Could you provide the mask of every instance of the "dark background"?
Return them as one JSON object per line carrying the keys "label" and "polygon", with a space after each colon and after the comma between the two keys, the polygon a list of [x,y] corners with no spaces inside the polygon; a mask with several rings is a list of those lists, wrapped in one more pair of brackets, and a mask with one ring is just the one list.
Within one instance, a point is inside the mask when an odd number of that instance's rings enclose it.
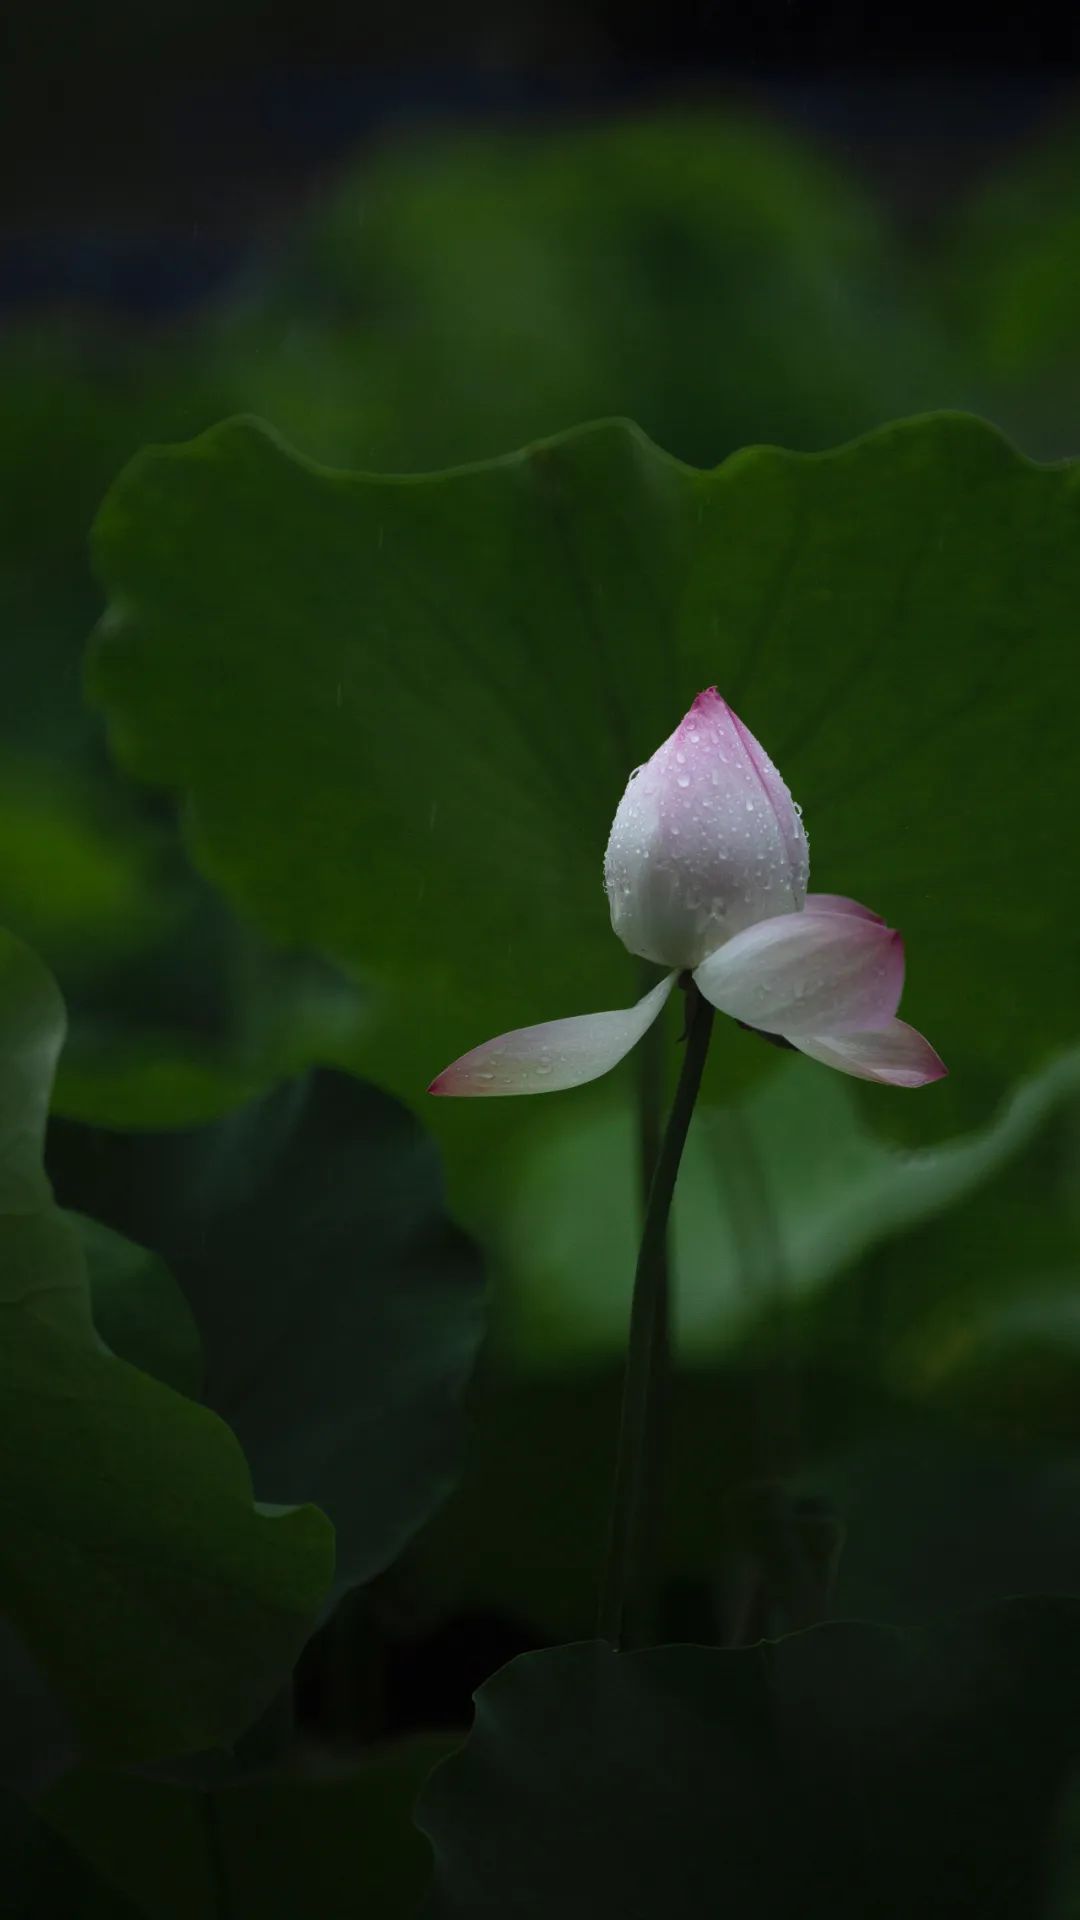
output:
{"label": "dark background", "polygon": [[89,6],[53,3],[8,8],[0,29],[0,307],[11,314],[74,304],[153,324],[175,317],[221,289],[251,246],[272,252],[283,225],[347,161],[387,138],[430,126],[572,123],[656,105],[727,104],[765,117],[815,139],[885,193],[903,221],[915,223],[1058,115],[1069,116],[1080,53],[1080,31],[1067,8],[1004,6],[972,12],[923,4],[901,9],[797,0],[745,8],[704,0],[657,6],[480,0],[450,8],[379,1],[348,9],[246,3]]}

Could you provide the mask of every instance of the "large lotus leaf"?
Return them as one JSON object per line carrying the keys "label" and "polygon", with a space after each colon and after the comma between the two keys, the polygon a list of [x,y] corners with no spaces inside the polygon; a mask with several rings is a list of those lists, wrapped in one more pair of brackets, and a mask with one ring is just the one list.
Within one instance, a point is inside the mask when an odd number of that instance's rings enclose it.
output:
{"label": "large lotus leaf", "polygon": [[[281,1773],[214,1795],[212,1811],[203,1793],[99,1771],[77,1770],[51,1791],[41,1805],[43,1818],[111,1886],[131,1900],[146,1920],[204,1920],[222,1884],[231,1920],[293,1920],[310,1913],[324,1920],[403,1920],[414,1912],[430,1878],[430,1850],[410,1818],[417,1791],[433,1767],[460,1744],[453,1735],[427,1734],[393,1742],[354,1760],[327,1762],[321,1771]],[[220,1880],[213,1869],[207,1813],[216,1820]]]}
{"label": "large lotus leaf", "polygon": [[[815,885],[864,897],[909,936],[908,1014],[945,1052],[954,1079],[917,1096],[870,1088],[876,1113],[925,1137],[988,1111],[1002,1088],[1074,1036],[1078,934],[1062,883],[1075,847],[1070,689],[1078,672],[1069,629],[1080,580],[1074,472],[1030,465],[978,421],[945,415],[902,424],[821,457],[754,448],[709,474],[678,465],[627,425],[599,425],[481,467],[411,481],[329,473],[297,459],[257,426],[234,422],[183,448],[147,452],[118,481],[97,524],[97,558],[110,603],[89,675],[126,766],[185,795],[192,843],[207,872],[276,937],[313,944],[364,973],[375,994],[371,1032],[357,1062],[412,1101],[447,1058],[500,1027],[629,1000],[638,978],[609,929],[597,870],[613,808],[630,768],[649,753],[703,683],[718,682],[788,774],[813,834]],[[429,1110],[455,1157],[474,1159],[473,1206],[498,1210],[500,1151],[540,1102],[439,1104]],[[715,1050],[714,1093],[760,1071],[772,1051],[727,1025]],[[1017,743],[1039,740],[1038,795]]]}
{"label": "large lotus leaf", "polygon": [[1030,1599],[915,1632],[858,1624],[829,1625],[740,1652],[676,1646],[622,1655],[594,1642],[520,1657],[480,1689],[474,1733],[464,1749],[436,1772],[422,1799],[418,1816],[436,1851],[436,1886],[422,1912],[431,1919],[624,1920],[627,1915],[683,1917],[728,1910],[766,1920],[812,1910],[854,1920],[885,1912],[948,1920],[971,1910],[983,1920],[1031,1920],[1045,1889],[1058,1798],[1080,1749],[1080,1602]]}
{"label": "large lotus leaf", "polygon": [[93,1327],[83,1251],[77,1227],[53,1202],[41,1158],[51,1080],[63,1033],[63,1007],[53,982],[26,948],[4,936],[0,951],[0,1344],[0,1535],[0,1605],[41,1673],[57,1689],[87,1750],[118,1760],[144,1759],[229,1741],[252,1719],[293,1661],[328,1586],[332,1563],[331,1529],[313,1508],[272,1516],[255,1511],[246,1464],[235,1440],[220,1420],[106,1351]]}
{"label": "large lotus leaf", "polygon": [[476,1252],[446,1218],[436,1153],[413,1119],[398,1103],[345,1075],[323,1070],[291,1083],[205,1128],[129,1135],[56,1120],[50,1130],[48,1162],[58,1197],[160,1255],[181,1289],[199,1327],[205,1366],[204,1397],[236,1432],[252,1469],[257,1496],[277,1504],[315,1499],[336,1524],[338,1589],[368,1580],[387,1565],[452,1484],[457,1464],[461,1396],[482,1332],[482,1285]]}

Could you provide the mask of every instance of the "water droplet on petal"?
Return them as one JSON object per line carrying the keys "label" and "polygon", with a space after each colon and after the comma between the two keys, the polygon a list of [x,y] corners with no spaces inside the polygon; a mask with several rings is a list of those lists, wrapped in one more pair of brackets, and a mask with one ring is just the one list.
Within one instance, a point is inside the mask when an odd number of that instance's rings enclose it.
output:
{"label": "water droplet on petal", "polygon": [[685,789],[689,787],[690,783],[690,777],[687,773],[682,773],[677,776],[677,784],[680,788]]}

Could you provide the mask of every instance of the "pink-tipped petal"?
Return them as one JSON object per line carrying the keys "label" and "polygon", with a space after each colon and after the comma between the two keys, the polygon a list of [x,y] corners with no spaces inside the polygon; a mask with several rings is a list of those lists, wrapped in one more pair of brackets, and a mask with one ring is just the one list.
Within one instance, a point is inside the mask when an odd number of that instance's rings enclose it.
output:
{"label": "pink-tipped petal", "polygon": [[691,968],[750,924],[799,910],[805,901],[809,862],[806,835],[788,789],[766,753],[713,688],[699,695],[677,729],[630,779],[615,816],[605,857],[605,880],[614,931],[631,952],[673,968]]}
{"label": "pink-tipped petal", "polygon": [[885,1027],[896,1013],[903,985],[904,961],[900,936],[877,920],[840,912],[808,910],[749,926],[697,968],[694,977],[702,993],[719,1010],[744,1023],[797,1041],[801,1035],[821,1036]]}
{"label": "pink-tipped petal", "polygon": [[845,896],[823,893],[807,893],[805,907],[809,912],[828,912],[846,914],[883,924],[882,918],[860,902]]}
{"label": "pink-tipped petal", "polygon": [[763,748],[736,714],[717,694],[715,689],[709,689],[694,702],[713,703],[727,715],[745,749],[748,763],[759,782],[763,796],[773,815],[787,855],[790,874],[797,883],[793,888],[793,906],[797,909],[805,898],[809,869],[808,841],[801,815],[782,776]]}
{"label": "pink-tipped petal", "polygon": [[535,1094],[562,1090],[594,1080],[614,1068],[637,1043],[659,1015],[669,995],[676,976],[672,972],[630,1009],[566,1018],[515,1030],[489,1041],[460,1057],[431,1083],[428,1091],[435,1095],[480,1097]]}
{"label": "pink-tipped petal", "polygon": [[927,1084],[946,1076],[948,1070],[928,1041],[905,1022],[895,1019],[881,1030],[828,1036],[793,1036],[793,1043],[801,1051],[814,1059],[849,1075],[893,1086],[912,1088]]}

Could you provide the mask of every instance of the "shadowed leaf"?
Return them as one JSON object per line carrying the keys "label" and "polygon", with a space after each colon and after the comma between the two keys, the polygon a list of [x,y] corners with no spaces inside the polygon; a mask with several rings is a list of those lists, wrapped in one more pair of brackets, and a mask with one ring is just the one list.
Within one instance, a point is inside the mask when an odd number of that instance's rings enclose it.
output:
{"label": "shadowed leaf", "polygon": [[142,1760],[227,1741],[254,1717],[294,1659],[329,1583],[333,1546],[327,1521],[312,1508],[270,1517],[255,1512],[246,1462],[223,1422],[105,1350],[93,1326],[82,1245],[76,1224],[54,1204],[41,1159],[51,1080],[63,1033],[63,1007],[52,980],[27,949],[5,935],[0,942],[0,1376],[0,1605],[44,1678],[55,1687],[85,1748],[111,1760]]}
{"label": "shadowed leaf", "polygon": [[853,1624],[826,1626],[736,1653],[677,1646],[618,1656],[598,1642],[522,1656],[481,1688],[472,1738],[433,1776],[418,1814],[436,1852],[436,1883],[424,1919],[620,1920],[664,1914],[680,1920],[727,1908],[763,1920],[812,1910],[854,1920],[885,1912],[948,1920],[971,1910],[985,1920],[1030,1920],[1043,1891],[1056,1802],[1080,1747],[1080,1602],[1022,1601],[916,1632]]}

